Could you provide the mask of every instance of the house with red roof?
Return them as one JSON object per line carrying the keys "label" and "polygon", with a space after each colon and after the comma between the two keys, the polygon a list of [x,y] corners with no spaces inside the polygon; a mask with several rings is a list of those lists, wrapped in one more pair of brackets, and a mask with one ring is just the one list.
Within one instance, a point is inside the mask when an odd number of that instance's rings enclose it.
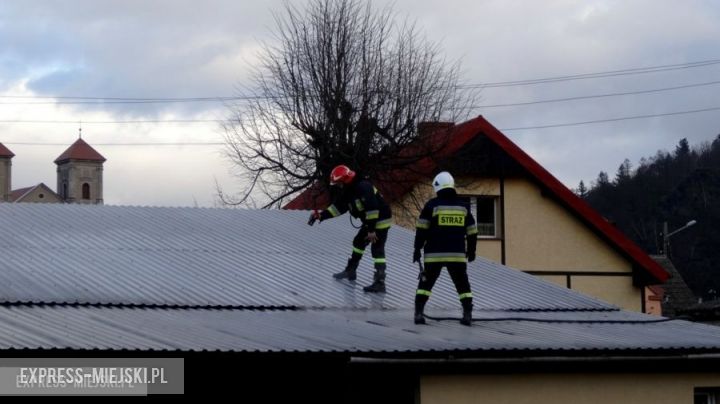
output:
{"label": "house with red roof", "polygon": [[0,202],[7,202],[18,203],[22,202],[103,204],[103,163],[107,160],[81,138],[79,138],[54,161],[57,165],[57,188],[56,192],[43,183],[12,189],[12,158],[16,155],[0,143]]}
{"label": "house with red roof", "polygon": [[[483,117],[479,116],[461,124],[443,123],[425,124],[422,139],[443,146],[437,153],[414,162],[410,167],[379,175],[374,182],[392,206],[396,222],[406,227],[414,227],[418,201],[423,202],[432,195],[431,180],[438,171],[448,170],[456,177],[458,192],[469,199],[479,228],[478,254],[491,260],[609,302],[628,310],[649,312],[647,304],[654,295],[649,286],[663,283],[670,275],[645,252]],[[325,208],[328,199],[327,194],[317,187],[307,189],[285,205],[284,209],[306,209]],[[410,259],[412,252],[408,251],[407,257],[387,257],[391,268],[393,259]]]}

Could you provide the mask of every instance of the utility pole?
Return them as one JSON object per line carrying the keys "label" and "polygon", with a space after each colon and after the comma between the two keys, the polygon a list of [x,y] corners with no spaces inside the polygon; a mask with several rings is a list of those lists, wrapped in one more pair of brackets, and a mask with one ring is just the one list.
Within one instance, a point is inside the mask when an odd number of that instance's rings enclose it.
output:
{"label": "utility pole", "polygon": [[669,240],[671,236],[676,234],[696,224],[698,222],[695,220],[691,220],[682,227],[677,229],[671,232],[668,232],[668,224],[666,220],[663,224],[662,236],[662,248],[661,255],[668,257],[670,256],[669,249]]}

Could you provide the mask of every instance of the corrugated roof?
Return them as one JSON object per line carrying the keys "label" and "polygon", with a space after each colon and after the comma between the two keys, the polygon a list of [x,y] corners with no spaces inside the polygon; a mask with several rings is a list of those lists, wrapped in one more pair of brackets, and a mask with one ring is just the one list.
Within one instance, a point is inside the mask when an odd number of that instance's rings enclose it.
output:
{"label": "corrugated roof", "polygon": [[[625,351],[682,350],[712,351],[720,349],[720,327],[694,324],[679,320],[657,323],[656,317],[626,312],[583,312],[525,313],[520,316],[534,321],[499,320],[508,316],[508,312],[483,312],[476,315],[475,327],[464,327],[456,321],[431,322],[427,325],[413,325],[411,310],[276,310],[190,309],[186,310],[96,307],[34,307],[0,307],[0,349],[32,349],[117,350],[124,349],[145,350],[281,352],[348,352],[352,353],[472,351],[485,352],[599,351],[620,354]],[[458,315],[454,312],[435,311],[434,315]]]}
{"label": "corrugated roof", "polygon": [[[12,228],[14,232],[0,232],[0,349],[141,350],[345,353],[371,355],[378,353],[435,355],[449,351],[471,352],[478,356],[494,352],[528,355],[559,351],[639,354],[705,352],[720,352],[720,328],[676,320],[657,322],[657,317],[622,311],[613,306],[483,259],[470,264],[469,272],[476,303],[475,326],[468,328],[455,321],[431,321],[425,326],[412,324],[412,308],[417,270],[411,263],[412,232],[401,228],[392,228],[387,248],[389,262],[387,295],[363,294],[360,287],[371,280],[371,262],[363,263],[357,284],[334,281],[330,274],[344,265],[355,230],[342,218],[307,227],[305,211],[124,207],[76,205],[0,204],[0,228]],[[436,317],[458,317],[461,309],[450,281],[445,273],[435,288],[426,314]]]}
{"label": "corrugated roof", "polygon": [[[12,228],[14,232],[0,232],[0,302],[97,303],[197,306],[394,308],[412,308],[419,268],[411,263],[413,233],[398,226],[392,228],[386,248],[388,260],[387,294],[364,294],[361,287],[372,282],[372,261],[367,257],[362,261],[357,282],[336,281],[330,276],[343,268],[351,250],[351,241],[356,231],[344,217],[310,227],[306,223],[307,212],[269,210],[123,207],[84,205],[4,205],[0,206],[0,228]],[[610,310],[614,306],[486,260],[480,259],[468,266],[477,309],[512,310]],[[434,288],[430,306],[455,308],[459,306],[456,292],[445,272]]]}

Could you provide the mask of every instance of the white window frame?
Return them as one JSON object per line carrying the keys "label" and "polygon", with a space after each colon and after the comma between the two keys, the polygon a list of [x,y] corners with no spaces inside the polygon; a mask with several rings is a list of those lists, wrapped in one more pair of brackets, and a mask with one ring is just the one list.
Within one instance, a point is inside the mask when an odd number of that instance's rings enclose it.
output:
{"label": "white window frame", "polygon": [[[501,238],[501,226],[500,219],[501,221],[500,208],[500,196],[496,195],[459,195],[462,197],[469,199],[471,211],[476,221],[478,229],[478,238],[485,239],[497,239]],[[493,223],[479,223],[479,211],[478,200],[481,199],[493,199]],[[492,228],[492,234],[488,233],[486,226],[491,224]]]}

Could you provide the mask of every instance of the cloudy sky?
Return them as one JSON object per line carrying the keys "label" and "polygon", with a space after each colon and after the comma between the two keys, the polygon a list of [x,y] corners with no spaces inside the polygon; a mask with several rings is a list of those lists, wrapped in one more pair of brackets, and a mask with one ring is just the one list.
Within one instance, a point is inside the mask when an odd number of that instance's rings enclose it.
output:
{"label": "cloudy sky", "polygon": [[[17,154],[13,161],[13,189],[43,183],[56,188],[54,159],[77,138],[81,121],[83,138],[105,156],[105,203],[114,205],[215,206],[215,181],[229,192],[240,188],[228,162],[222,158],[223,133],[218,122],[229,114],[222,102],[113,103],[113,98],[172,99],[231,97],[247,84],[262,42],[273,42],[273,12],[281,9],[282,1],[194,0],[77,0],[49,1],[28,0],[0,2],[0,141]],[[416,20],[427,36],[440,44],[448,59],[462,61],[465,84],[486,84],[474,114],[482,114],[569,187],[575,188],[580,180],[591,183],[602,169],[612,176],[626,157],[636,166],[640,158],[662,150],[672,151],[680,139],[687,138],[694,147],[720,134],[720,1],[620,0],[616,1],[568,0],[519,1],[497,0],[396,0],[397,14]],[[528,80],[559,77],[563,80],[531,84]]]}

